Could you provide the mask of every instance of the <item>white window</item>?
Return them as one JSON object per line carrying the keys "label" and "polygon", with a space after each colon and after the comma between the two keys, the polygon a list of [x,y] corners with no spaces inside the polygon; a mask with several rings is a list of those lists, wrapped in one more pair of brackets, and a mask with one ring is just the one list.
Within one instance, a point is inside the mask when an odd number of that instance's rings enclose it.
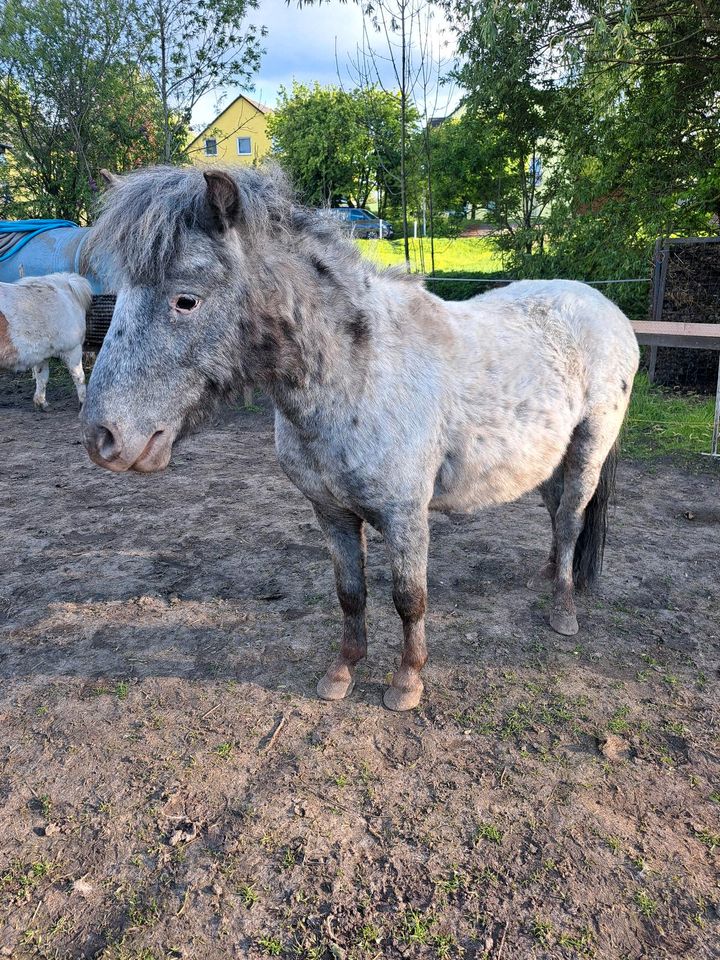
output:
{"label": "white window", "polygon": [[251,137],[237,137],[237,151],[239,155],[251,155],[252,151],[251,142]]}
{"label": "white window", "polygon": [[217,148],[217,142],[216,138],[207,138],[204,142],[205,154],[208,156],[217,156],[218,151]]}

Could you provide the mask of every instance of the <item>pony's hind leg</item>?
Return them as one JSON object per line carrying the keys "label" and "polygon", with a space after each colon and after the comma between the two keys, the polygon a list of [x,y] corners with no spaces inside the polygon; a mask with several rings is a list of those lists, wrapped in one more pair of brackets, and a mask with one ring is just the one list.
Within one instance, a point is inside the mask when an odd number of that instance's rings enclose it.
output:
{"label": "pony's hind leg", "polygon": [[615,443],[618,430],[601,416],[587,418],[576,427],[565,455],[563,467],[563,491],[555,518],[556,566],[550,624],[557,632],[566,635],[573,635],[579,631],[574,601],[574,585],[587,586],[597,574],[601,565],[605,538],[607,507],[612,494],[617,453]]}
{"label": "pony's hind leg", "polygon": [[541,485],[540,490],[541,496],[550,516],[552,529],[552,542],[548,559],[544,564],[528,582],[528,587],[533,588],[541,587],[545,582],[555,580],[557,548],[555,527],[557,511],[559,507],[563,491],[563,468],[561,464],[548,481]]}
{"label": "pony's hind leg", "polygon": [[334,565],[337,594],[343,614],[343,633],[340,653],[317,684],[317,692],[322,699],[331,700],[341,699],[351,692],[354,685],[354,673],[357,663],[366,656],[367,646],[365,611],[366,607],[366,545],[362,520],[350,512],[328,512],[315,506],[315,513],[326,538]]}
{"label": "pony's hind leg", "polygon": [[33,366],[32,371],[36,382],[35,393],[33,398],[33,402],[35,406],[43,411],[47,411],[49,407],[46,400],[46,390],[49,377],[49,361],[45,360],[39,365]]}
{"label": "pony's hind leg", "polygon": [[399,711],[409,710],[418,705],[424,688],[420,673],[427,660],[424,621],[427,602],[427,562],[429,538],[427,514],[427,509],[423,514],[390,523],[382,529],[390,555],[393,580],[393,600],[403,625],[403,647],[401,663],[384,695],[384,704],[389,709]]}
{"label": "pony's hind leg", "polygon": [[61,358],[65,364],[72,378],[75,385],[80,406],[84,404],[86,392],[85,379],[82,363],[82,346],[80,344],[71,350],[62,354]]}

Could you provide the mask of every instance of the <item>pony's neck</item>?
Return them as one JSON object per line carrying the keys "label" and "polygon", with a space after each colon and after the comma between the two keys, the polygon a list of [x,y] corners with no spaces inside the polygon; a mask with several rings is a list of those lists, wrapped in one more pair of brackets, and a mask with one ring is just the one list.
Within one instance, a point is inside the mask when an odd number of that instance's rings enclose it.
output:
{"label": "pony's neck", "polygon": [[301,427],[316,422],[318,417],[354,402],[362,391],[372,357],[380,320],[376,309],[370,309],[370,268],[363,263],[357,264],[354,270],[340,270],[329,255],[324,258],[311,252],[298,253],[272,270],[273,281],[266,290],[254,293],[247,333],[247,363],[250,378],[266,389],[276,405],[289,420]]}

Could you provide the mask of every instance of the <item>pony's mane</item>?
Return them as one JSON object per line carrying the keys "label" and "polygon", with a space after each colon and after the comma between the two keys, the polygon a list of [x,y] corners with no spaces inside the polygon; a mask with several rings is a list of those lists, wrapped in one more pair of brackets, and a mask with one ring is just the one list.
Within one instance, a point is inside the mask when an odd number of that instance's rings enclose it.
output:
{"label": "pony's mane", "polygon": [[[191,232],[199,230],[212,236],[217,235],[207,200],[207,184],[202,171],[193,167],[154,166],[135,171],[119,178],[105,194],[100,205],[99,214],[88,238],[88,252],[90,260],[97,270],[110,279],[129,278],[132,282],[152,284],[162,279],[169,265],[181,250]],[[238,187],[239,205],[237,218],[243,234],[250,242],[272,230],[279,234],[291,228],[310,229],[317,235],[332,233],[330,224],[294,205],[291,186],[278,168],[270,166],[262,172],[253,168],[223,171],[232,177]]]}

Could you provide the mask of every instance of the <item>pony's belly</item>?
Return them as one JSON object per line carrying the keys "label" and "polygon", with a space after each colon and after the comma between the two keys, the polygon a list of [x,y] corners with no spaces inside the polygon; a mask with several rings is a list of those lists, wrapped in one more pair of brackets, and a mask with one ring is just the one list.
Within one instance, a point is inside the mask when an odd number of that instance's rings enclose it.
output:
{"label": "pony's belly", "polygon": [[438,474],[430,507],[433,511],[471,512],[488,507],[514,501],[538,487],[552,476],[564,453],[564,447],[559,445],[553,449],[546,451],[546,456],[515,460],[498,464],[469,463],[461,464],[445,463]]}

